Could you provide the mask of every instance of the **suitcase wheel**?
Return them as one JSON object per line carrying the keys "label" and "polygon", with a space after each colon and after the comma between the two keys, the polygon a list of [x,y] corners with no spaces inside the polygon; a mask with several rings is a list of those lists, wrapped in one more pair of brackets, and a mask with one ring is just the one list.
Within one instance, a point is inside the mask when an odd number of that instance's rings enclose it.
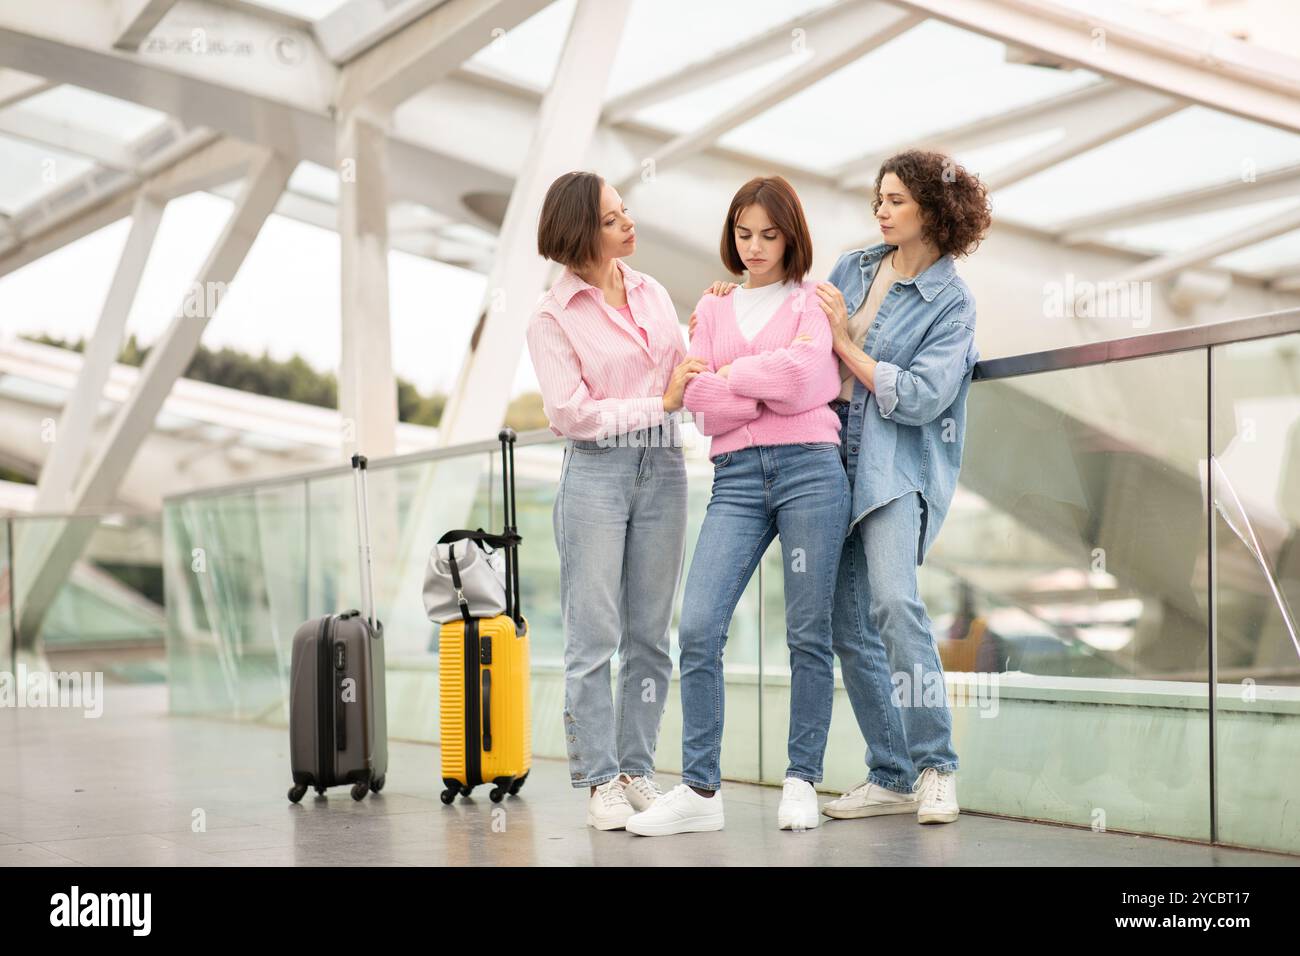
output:
{"label": "suitcase wheel", "polygon": [[492,802],[499,802],[503,799],[504,791],[499,787],[495,787],[489,792],[489,797]]}
{"label": "suitcase wheel", "polygon": [[522,787],[525,781],[526,777],[517,779],[510,787],[508,791],[510,795],[515,795]]}
{"label": "suitcase wheel", "polygon": [[467,786],[462,786],[459,792],[462,797],[469,797],[472,792],[472,788]]}
{"label": "suitcase wheel", "polygon": [[297,804],[306,793],[307,785],[294,785],[289,790],[287,795],[290,802]]}
{"label": "suitcase wheel", "polygon": [[440,794],[440,799],[444,805],[450,805],[454,800],[458,792],[456,789],[444,789]]}
{"label": "suitcase wheel", "polygon": [[351,795],[354,801],[360,801],[364,799],[369,792],[370,786],[368,782],[362,781],[354,784],[351,789]]}
{"label": "suitcase wheel", "polygon": [[383,775],[369,783],[369,788],[372,792],[377,793],[381,791],[385,785],[386,779]]}
{"label": "suitcase wheel", "polygon": [[326,788],[321,786],[317,786],[313,789],[315,789],[317,796],[325,796],[326,792]]}

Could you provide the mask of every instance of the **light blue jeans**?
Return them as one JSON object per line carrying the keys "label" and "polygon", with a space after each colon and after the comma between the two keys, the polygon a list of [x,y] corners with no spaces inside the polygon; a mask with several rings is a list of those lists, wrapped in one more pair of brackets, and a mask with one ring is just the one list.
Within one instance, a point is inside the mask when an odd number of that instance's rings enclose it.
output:
{"label": "light blue jeans", "polygon": [[958,770],[958,760],[951,743],[952,721],[944,683],[942,666],[927,613],[918,591],[916,557],[920,538],[922,501],[919,492],[910,492],[868,513],[843,542],[835,593],[833,623],[834,647],[849,700],[867,747],[868,781],[894,791],[909,792],[921,771],[931,767],[943,772]]}
{"label": "light blue jeans", "polygon": [[831,612],[836,573],[850,506],[849,485],[833,442],[751,447],[713,457],[715,469],[711,496],[686,581],[679,630],[683,741],[683,782],[696,788],[714,790],[721,786],[720,754],[724,714],[723,654],[730,620],[741,595],[772,539],[779,534],[783,558],[787,639],[790,654],[791,684],[787,775],[815,783],[821,780],[834,689]]}
{"label": "light blue jeans", "polygon": [[[667,430],[648,429],[631,436],[619,436],[617,444],[567,439],[552,521],[560,560],[560,600],[565,646],[564,724],[571,782],[575,789],[602,784],[621,774],[652,777],[657,739],[671,678],[670,623],[684,555],[687,502],[687,481],[682,449]],[[611,695],[611,657],[618,651],[620,676],[616,693]]]}

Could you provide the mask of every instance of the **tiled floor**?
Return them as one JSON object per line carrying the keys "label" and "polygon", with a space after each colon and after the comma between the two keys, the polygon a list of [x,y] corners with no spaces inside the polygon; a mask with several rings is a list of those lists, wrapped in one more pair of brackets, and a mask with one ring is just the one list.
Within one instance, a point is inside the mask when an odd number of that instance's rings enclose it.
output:
{"label": "tiled floor", "polygon": [[774,825],[779,789],[735,784],[724,786],[728,827],[723,832],[648,839],[621,832],[598,833],[585,827],[583,799],[569,787],[564,763],[540,759],[520,795],[492,805],[484,787],[472,799],[444,808],[440,800],[436,747],[394,742],[385,792],[354,804],[344,787],[293,806],[284,797],[289,783],[287,732],[272,728],[166,716],[166,689],[109,685],[103,717],[87,720],[74,710],[0,709],[0,865],[334,865],[361,864],[512,865],[671,864],[864,865],[961,864],[988,865],[1298,865],[1298,858],[968,815],[952,826],[922,827],[907,817],[828,822],[808,832],[779,832]]}

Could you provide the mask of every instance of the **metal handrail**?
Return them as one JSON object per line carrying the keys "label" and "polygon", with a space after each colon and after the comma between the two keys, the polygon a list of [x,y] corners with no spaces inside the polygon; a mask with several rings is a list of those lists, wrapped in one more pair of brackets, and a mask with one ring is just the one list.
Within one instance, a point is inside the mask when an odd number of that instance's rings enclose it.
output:
{"label": "metal handrail", "polygon": [[[996,381],[1025,375],[1098,365],[1265,338],[1300,332],[1300,308],[1217,322],[980,361],[975,365],[973,382]],[[174,493],[163,497],[165,502],[236,493],[350,474],[350,464],[342,464]],[[497,439],[485,440],[369,460],[369,469],[376,470],[492,452],[500,448]],[[545,428],[519,432],[516,447],[557,443],[564,440]]]}
{"label": "metal handrail", "polygon": [[1065,369],[1078,368],[1271,337],[1300,331],[1300,308],[1183,328],[1166,330],[978,362],[974,372],[974,381],[987,381]]}
{"label": "metal handrail", "polygon": [[156,519],[160,513],[156,510],[130,510],[110,509],[90,509],[56,512],[34,511],[19,511],[12,509],[0,509],[0,518],[29,519],[65,519],[92,518]]}

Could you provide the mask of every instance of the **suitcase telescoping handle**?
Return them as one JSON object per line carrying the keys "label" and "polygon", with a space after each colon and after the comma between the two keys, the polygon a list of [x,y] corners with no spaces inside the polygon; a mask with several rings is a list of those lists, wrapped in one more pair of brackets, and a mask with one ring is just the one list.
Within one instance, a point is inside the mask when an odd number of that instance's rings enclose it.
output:
{"label": "suitcase telescoping handle", "polygon": [[373,576],[372,553],[369,530],[368,505],[368,497],[366,483],[367,459],[364,455],[354,454],[351,459],[355,481],[358,534],[359,560],[364,607],[363,612],[366,619],[370,622],[372,633],[378,634],[378,626],[375,616],[375,606],[373,588]]}
{"label": "suitcase telescoping handle", "polygon": [[502,448],[503,490],[505,501],[505,535],[515,537],[516,543],[506,551],[506,578],[507,612],[514,620],[517,628],[522,632],[523,618],[520,603],[520,590],[518,552],[517,523],[517,506],[515,482],[514,447],[517,436],[513,428],[505,427],[498,433]]}

